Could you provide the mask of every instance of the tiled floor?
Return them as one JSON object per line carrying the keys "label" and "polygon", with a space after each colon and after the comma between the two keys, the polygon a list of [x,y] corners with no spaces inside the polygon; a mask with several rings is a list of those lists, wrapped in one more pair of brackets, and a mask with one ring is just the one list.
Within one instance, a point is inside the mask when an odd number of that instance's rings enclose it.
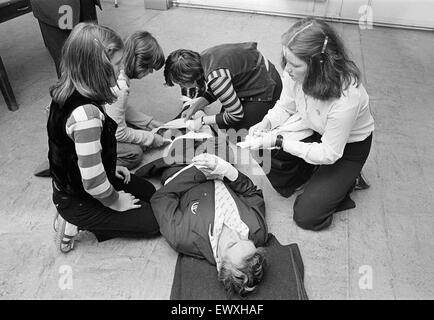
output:
{"label": "tiled floor", "polygon": [[[373,146],[364,171],[372,186],[369,190],[353,194],[358,208],[337,215],[330,229],[317,233],[301,230],[292,223],[292,199],[284,199],[273,193],[266,181],[259,177],[258,182],[265,190],[270,229],[283,244],[298,242],[305,264],[305,282],[309,297],[315,299],[408,299],[434,298],[434,153],[433,149],[434,117],[432,84],[434,76],[434,39],[432,33],[382,28],[362,30],[353,25],[335,24],[362,70],[376,123]],[[54,210],[50,197],[50,180],[32,176],[35,166],[43,160],[47,150],[46,143],[44,106],[49,103],[48,88],[56,79],[54,67],[42,40],[37,22],[31,13],[0,25],[0,52],[21,109],[16,112],[7,111],[4,100],[0,98],[0,175],[0,264],[0,299],[23,298],[52,298],[57,299],[102,298],[165,299],[169,297],[176,254],[162,238],[155,240],[114,240],[99,244],[88,233],[74,251],[65,257],[54,248],[51,224]],[[182,47],[199,51],[217,43],[257,40],[260,50],[278,66],[280,50],[280,36],[295,20],[287,18],[236,13],[174,8],[167,11],[144,10],[142,0],[122,1],[118,9],[113,8],[111,1],[103,2],[104,11],[100,12],[100,23],[110,26],[124,36],[138,29],[146,29],[157,37],[166,53]],[[164,87],[162,70],[142,80],[133,82],[131,101],[153,116],[164,121],[173,117],[180,106],[178,89]],[[65,265],[71,267],[74,282],[72,290],[62,290],[60,285]],[[366,267],[373,269],[372,289],[363,289],[363,273]]]}

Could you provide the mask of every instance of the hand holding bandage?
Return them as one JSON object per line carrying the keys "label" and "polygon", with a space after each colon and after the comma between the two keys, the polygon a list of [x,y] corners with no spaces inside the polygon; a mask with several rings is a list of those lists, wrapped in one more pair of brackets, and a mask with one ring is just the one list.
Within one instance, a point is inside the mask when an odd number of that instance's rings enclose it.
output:
{"label": "hand holding bandage", "polygon": [[204,118],[206,115],[206,114],[203,110],[199,110],[193,115],[192,119],[186,121],[186,126],[188,130],[193,131],[199,131],[205,125],[204,122]]}
{"label": "hand holding bandage", "polygon": [[165,138],[158,134],[154,134],[154,138],[152,143],[152,147],[158,148],[164,145],[172,142],[172,140],[170,139]]}
{"label": "hand holding bandage", "polygon": [[252,150],[265,149],[274,149],[275,147],[276,140],[277,136],[275,133],[269,131],[267,132],[258,132],[258,131],[253,134],[255,135],[250,135],[246,136],[246,138],[244,142],[240,142],[236,145],[242,148],[247,148]]}
{"label": "hand holding bandage", "polygon": [[272,128],[271,123],[266,117],[259,123],[253,126],[249,130],[249,134],[246,138],[245,141],[237,143],[237,146],[254,150],[263,149],[274,149],[276,143],[277,135],[282,135],[285,141],[300,141],[313,134],[313,130],[309,128],[308,124],[305,123],[299,113],[296,113],[291,116],[283,123],[278,126],[279,127]]}
{"label": "hand holding bandage", "polygon": [[199,131],[202,127],[202,117],[200,117],[193,120],[187,120],[186,122],[186,126],[188,130],[193,131]]}
{"label": "hand holding bandage", "polygon": [[238,170],[231,165],[231,164],[219,157],[214,155],[204,153],[206,154],[201,154],[197,156],[192,159],[193,164],[200,170],[202,171],[209,180],[214,179],[223,179],[223,176],[227,178],[231,181],[235,181],[238,177]]}

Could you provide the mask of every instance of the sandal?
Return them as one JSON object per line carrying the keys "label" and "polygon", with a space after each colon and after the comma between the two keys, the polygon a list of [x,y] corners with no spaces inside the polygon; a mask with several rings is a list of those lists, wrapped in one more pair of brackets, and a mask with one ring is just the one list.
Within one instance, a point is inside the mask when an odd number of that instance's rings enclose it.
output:
{"label": "sandal", "polygon": [[58,223],[57,227],[55,226],[57,232],[56,235],[56,246],[58,246],[61,252],[66,254],[67,253],[74,249],[75,239],[78,233],[77,227],[69,223],[63,219],[61,215],[57,214],[55,220],[56,222],[58,219]]}

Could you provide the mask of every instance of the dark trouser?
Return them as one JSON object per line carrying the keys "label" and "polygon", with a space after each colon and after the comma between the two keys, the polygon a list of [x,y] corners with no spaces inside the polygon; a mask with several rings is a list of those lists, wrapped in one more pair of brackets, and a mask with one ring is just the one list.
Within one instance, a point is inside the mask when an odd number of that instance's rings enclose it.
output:
{"label": "dark trouser", "polygon": [[53,26],[47,24],[39,20],[39,24],[44,41],[45,45],[47,48],[55,64],[56,72],[60,79],[60,72],[61,50],[63,45],[70,33],[70,30],[63,30]]}
{"label": "dark trouser", "polygon": [[[317,166],[307,163],[301,158],[292,155],[280,149],[271,151],[271,167],[267,176],[273,186],[282,196],[287,197],[291,196],[297,188],[304,184],[312,175]],[[321,137],[318,133],[313,134],[313,135],[302,140],[304,142],[319,142]]]}
{"label": "dark trouser", "polygon": [[124,184],[121,180],[116,178],[113,185],[116,190],[123,190],[131,194],[140,199],[141,208],[133,209],[123,212],[116,211],[104,206],[97,200],[89,196],[79,198],[67,195],[54,189],[53,197],[53,201],[62,217],[67,221],[77,226],[79,229],[93,232],[99,241],[103,241],[118,237],[135,238],[144,238],[153,237],[159,235],[159,227],[154,215],[149,201],[155,191],[154,187],[151,183],[144,179],[131,174],[131,180],[128,184]]}
{"label": "dark trouser", "polygon": [[[55,64],[56,70],[58,77],[60,77],[60,72],[61,50],[64,43],[72,30],[63,30],[55,26],[50,25],[38,20],[44,42]],[[93,0],[80,0],[80,22],[89,21],[93,21],[97,22],[97,17],[96,8]]]}
{"label": "dark trouser", "polygon": [[[248,101],[244,100],[242,103],[244,116],[242,120],[236,123],[229,126],[219,126],[220,129],[228,129],[229,127],[237,130],[242,129],[248,129],[262,120],[271,108],[273,108],[277,100],[279,100],[282,89],[282,82],[279,74],[274,65],[271,62],[269,65],[271,72],[271,78],[275,81],[276,85],[274,89],[273,96],[271,101]],[[224,108],[222,108],[220,112],[224,112]]]}
{"label": "dark trouser", "polygon": [[[333,213],[356,207],[354,202],[348,197],[354,187],[356,178],[361,171],[370,151],[372,139],[372,134],[363,141],[347,144],[342,157],[338,161],[331,165],[314,166],[305,162],[301,159],[284,152],[287,162],[291,163],[291,158],[298,158],[292,160],[297,170],[289,169],[293,177],[289,175],[285,178],[295,185],[287,185],[292,190],[293,190],[307,181],[303,193],[297,196],[294,205],[294,213],[293,220],[302,228],[317,231],[327,228],[331,224],[333,217]],[[321,137],[316,133],[310,140],[317,140]],[[276,177],[276,173],[270,173],[268,176],[271,180]],[[278,157],[283,158],[282,153]]]}

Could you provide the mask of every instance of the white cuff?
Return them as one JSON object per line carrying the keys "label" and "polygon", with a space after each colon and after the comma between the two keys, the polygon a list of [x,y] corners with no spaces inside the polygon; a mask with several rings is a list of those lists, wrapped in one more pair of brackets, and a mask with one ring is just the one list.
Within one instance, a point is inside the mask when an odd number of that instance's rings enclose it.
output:
{"label": "white cuff", "polygon": [[226,171],[228,171],[225,175],[226,178],[233,182],[234,181],[238,178],[238,175],[239,173],[237,169],[231,165],[229,169]]}

